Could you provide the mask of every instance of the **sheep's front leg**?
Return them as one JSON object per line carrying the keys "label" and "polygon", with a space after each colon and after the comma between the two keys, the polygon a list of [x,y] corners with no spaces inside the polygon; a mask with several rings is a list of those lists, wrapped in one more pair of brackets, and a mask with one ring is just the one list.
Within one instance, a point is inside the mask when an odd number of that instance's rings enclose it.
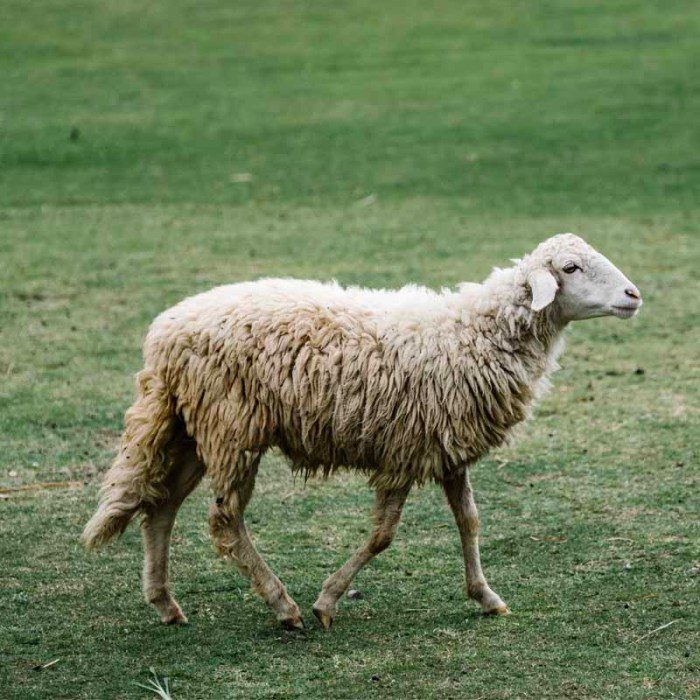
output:
{"label": "sheep's front leg", "polygon": [[442,483],[449,504],[454,516],[460,535],[465,565],[467,589],[469,597],[477,601],[485,614],[504,615],[510,612],[503,601],[489,586],[481,568],[478,538],[479,524],[478,514],[469,479],[468,469],[464,473]]}
{"label": "sheep's front leg", "polygon": [[375,495],[375,526],[369,538],[342,567],[325,580],[319,596],[313,607],[314,614],[326,629],[330,628],[334,618],[337,603],[349,586],[356,574],[375,556],[386,549],[391,543],[396,533],[405,501],[410,490],[410,485],[402,489],[390,490],[378,490]]}
{"label": "sheep's front leg", "polygon": [[245,510],[253,491],[259,458],[255,460],[245,481],[225,496],[220,496],[210,510],[210,529],[216,549],[221,556],[231,560],[242,574],[251,581],[253,590],[273,609],[279,622],[287,629],[300,629],[304,627],[299,608],[292,598],[288,595],[285,587],[258,552],[250,538],[243,516]]}

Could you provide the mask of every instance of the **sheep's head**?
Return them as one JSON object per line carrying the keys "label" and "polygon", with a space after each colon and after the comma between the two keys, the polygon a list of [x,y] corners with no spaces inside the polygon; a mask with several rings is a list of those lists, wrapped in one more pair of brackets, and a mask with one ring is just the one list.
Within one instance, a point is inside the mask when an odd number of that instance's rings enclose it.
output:
{"label": "sheep's head", "polygon": [[537,312],[554,303],[565,322],[609,315],[628,319],[636,314],[642,304],[640,292],[615,265],[577,236],[569,233],[554,236],[540,244],[522,263],[532,295],[531,308]]}

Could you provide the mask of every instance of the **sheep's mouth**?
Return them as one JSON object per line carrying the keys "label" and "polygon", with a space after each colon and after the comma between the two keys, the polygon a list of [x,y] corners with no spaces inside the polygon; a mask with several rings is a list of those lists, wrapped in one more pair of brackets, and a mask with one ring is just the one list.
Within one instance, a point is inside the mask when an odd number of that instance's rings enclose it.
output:
{"label": "sheep's mouth", "polygon": [[635,316],[641,305],[631,305],[621,306],[613,305],[612,310],[614,315],[620,318],[630,318]]}

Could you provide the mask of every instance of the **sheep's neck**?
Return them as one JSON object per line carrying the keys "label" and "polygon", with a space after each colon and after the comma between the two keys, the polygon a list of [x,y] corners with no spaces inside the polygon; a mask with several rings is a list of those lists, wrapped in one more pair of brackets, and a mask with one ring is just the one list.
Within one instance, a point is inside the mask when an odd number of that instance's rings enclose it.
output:
{"label": "sheep's neck", "polygon": [[[492,365],[507,368],[522,381],[523,394],[529,393],[531,384],[547,377],[550,372],[556,369],[556,359],[562,347],[559,341],[566,324],[560,319],[557,308],[553,305],[540,312],[532,312],[527,301],[504,308],[485,310],[472,316],[464,331],[463,340],[472,354],[481,354],[487,366]],[[474,344],[474,333],[481,337],[481,342]]]}
{"label": "sheep's neck", "polygon": [[499,319],[498,324],[512,341],[519,352],[525,352],[541,358],[545,361],[544,369],[546,371],[551,354],[559,345],[559,341],[566,324],[560,319],[557,307],[552,305],[539,312],[532,312],[528,303],[520,321],[513,326],[503,320]]}

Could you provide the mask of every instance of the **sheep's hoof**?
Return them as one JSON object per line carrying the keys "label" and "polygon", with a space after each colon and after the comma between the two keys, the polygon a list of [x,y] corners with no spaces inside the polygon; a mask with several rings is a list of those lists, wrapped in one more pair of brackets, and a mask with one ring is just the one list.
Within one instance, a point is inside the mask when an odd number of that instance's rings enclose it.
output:
{"label": "sheep's hoof", "polygon": [[511,614],[511,612],[507,606],[508,605],[503,605],[492,609],[483,611],[484,616],[503,616]]}
{"label": "sheep's hoof", "polygon": [[326,631],[329,631],[332,625],[333,621],[333,615],[330,611],[323,610],[314,606],[313,609],[313,613],[318,620]]}
{"label": "sheep's hoof", "polygon": [[183,626],[189,624],[187,617],[179,610],[168,615],[164,615],[161,619],[164,624],[174,626]]}
{"label": "sheep's hoof", "polygon": [[280,622],[284,629],[290,631],[301,630],[305,629],[305,626],[303,620],[300,616],[290,617],[281,619]]}

